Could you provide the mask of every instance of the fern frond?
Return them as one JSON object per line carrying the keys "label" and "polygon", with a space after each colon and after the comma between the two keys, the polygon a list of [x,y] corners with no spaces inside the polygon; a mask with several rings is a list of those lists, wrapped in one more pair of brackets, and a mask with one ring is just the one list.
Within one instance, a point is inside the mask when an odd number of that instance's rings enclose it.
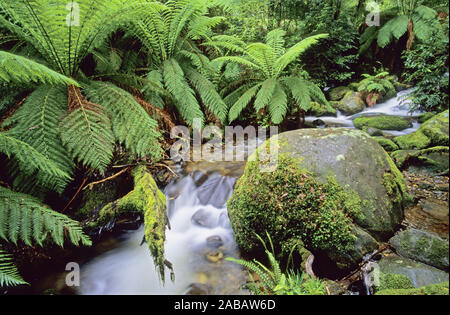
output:
{"label": "fern frond", "polygon": [[[10,131],[10,134],[16,138],[27,143],[56,165],[61,170],[70,175],[74,165],[62,143],[59,133],[59,126],[60,120],[67,110],[67,93],[65,88],[61,87],[42,86],[37,89],[28,97],[24,103],[5,123],[15,125]],[[44,187],[62,193],[70,178],[55,178],[55,176],[39,172],[34,178],[34,183],[38,182]],[[22,182],[33,182],[26,175]]]}
{"label": "fern frond", "polygon": [[277,82],[276,78],[270,78],[265,81],[262,84],[261,88],[258,93],[256,97],[256,99],[254,103],[254,107],[257,112],[266,107],[272,99],[273,96],[278,82]]}
{"label": "fern frond", "polygon": [[23,284],[28,284],[20,275],[18,270],[16,266],[13,261],[12,256],[6,252],[0,249],[0,287],[15,286]]}
{"label": "fern frond", "polygon": [[175,105],[185,121],[192,126],[193,120],[196,119],[201,119],[203,124],[204,116],[202,111],[193,91],[186,81],[183,70],[175,59],[172,58],[164,62],[164,81],[166,88],[171,94],[175,100]]}
{"label": "fern frond", "polygon": [[311,36],[301,41],[292,47],[287,50],[285,54],[284,54],[276,60],[274,66],[275,72],[274,72],[276,76],[279,76],[289,64],[295,60],[305,51],[320,40],[328,37],[328,34],[319,34],[317,35]]}
{"label": "fern frond", "polygon": [[287,96],[283,89],[281,85],[277,83],[275,89],[273,96],[270,103],[268,107],[272,122],[275,124],[281,124],[284,119],[286,115],[287,111]]}
{"label": "fern frond", "polygon": [[51,161],[30,145],[11,136],[7,133],[1,131],[0,136],[0,152],[6,154],[9,158],[13,158],[17,160],[22,171],[31,175],[37,172],[42,172],[59,179],[70,179],[70,175],[62,170],[52,161]]}
{"label": "fern frond", "polygon": [[45,239],[49,236],[58,246],[63,246],[65,231],[69,235],[69,239],[71,243],[78,246],[79,244],[90,246],[92,241],[84,234],[79,223],[60,213],[54,211],[48,208],[37,199],[25,194],[18,193],[2,187],[0,187],[0,238],[13,243],[17,245],[19,239],[27,245],[31,246],[33,241],[42,246]]}
{"label": "fern frond", "polygon": [[195,88],[202,100],[204,105],[215,115],[220,119],[222,123],[226,122],[228,110],[227,106],[219,94],[217,93],[216,88],[213,83],[199,73],[191,69],[187,69],[186,74],[188,79]]}
{"label": "fern frond", "polygon": [[116,139],[121,143],[131,152],[142,158],[149,156],[153,158],[159,158],[161,154],[160,141],[161,134],[157,131],[158,126],[157,122],[149,116],[139,103],[127,92],[109,83],[97,82],[93,82],[84,89],[87,97],[94,103],[100,104],[104,107],[111,118],[113,130]]}
{"label": "fern frond", "polygon": [[96,170],[103,172],[112,159],[115,139],[112,130],[111,122],[104,107],[97,104],[89,103],[85,102],[82,98],[80,91],[73,91],[74,98],[78,98],[78,106],[63,119],[60,125],[61,138],[64,145],[68,150],[72,157],[77,159],[85,165],[91,167]]}
{"label": "fern frond", "polygon": [[229,114],[229,121],[230,123],[237,119],[241,113],[250,102],[256,94],[260,88],[262,84],[258,84],[249,89],[244,93],[242,95],[233,105],[230,109]]}
{"label": "fern frond", "polygon": [[74,85],[78,86],[78,83],[71,79],[52,70],[45,66],[24,57],[3,51],[0,51],[0,80],[7,82],[20,83],[38,83],[55,85],[57,84],[70,85]]}

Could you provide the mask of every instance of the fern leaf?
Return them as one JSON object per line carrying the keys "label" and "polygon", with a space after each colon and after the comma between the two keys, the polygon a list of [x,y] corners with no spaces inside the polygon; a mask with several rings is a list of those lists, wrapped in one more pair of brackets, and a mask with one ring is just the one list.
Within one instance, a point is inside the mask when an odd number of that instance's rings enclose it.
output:
{"label": "fern leaf", "polygon": [[273,96],[269,105],[269,110],[272,122],[275,124],[280,124],[284,119],[286,115],[287,111],[287,96],[283,89],[281,85],[277,83],[276,86]]}
{"label": "fern leaf", "polygon": [[64,232],[67,231],[70,235],[70,241],[75,245],[83,244],[84,245],[91,246],[91,241],[83,232],[81,227],[78,222],[71,219],[64,215],[50,209],[45,206],[37,199],[25,194],[18,193],[2,187],[0,187],[0,207],[1,211],[0,222],[0,238],[17,244],[19,239],[25,242],[29,246],[32,238],[38,244],[42,246],[44,240],[48,235],[57,245],[64,246]]}
{"label": "fern leaf", "polygon": [[72,157],[76,158],[86,166],[92,167],[94,169],[103,172],[112,159],[115,139],[111,127],[111,122],[105,110],[102,106],[95,104],[83,104],[65,117],[62,121],[60,125],[61,138],[64,145],[68,150]]}
{"label": "fern leaf", "polygon": [[149,156],[155,159],[161,157],[160,139],[161,135],[157,130],[158,126],[157,122],[151,118],[138,102],[127,92],[109,83],[94,82],[85,88],[86,95],[92,102],[101,104],[105,108],[112,120],[113,131],[116,139],[121,143],[131,152],[142,158]]}
{"label": "fern leaf", "polygon": [[262,84],[261,88],[258,93],[255,100],[254,107],[257,112],[266,107],[272,99],[273,95],[274,95],[275,89],[277,86],[277,80],[274,78],[270,78],[265,81]]}
{"label": "fern leaf", "polygon": [[23,284],[28,284],[20,275],[18,270],[14,263],[11,255],[0,249],[0,287],[15,286]]}
{"label": "fern leaf", "polygon": [[45,66],[24,57],[3,51],[0,51],[0,80],[7,82],[20,83],[38,83],[55,85],[59,84],[68,85],[74,85],[78,86],[78,83],[73,80],[50,69]]}
{"label": "fern leaf", "polygon": [[262,84],[258,84],[249,89],[244,93],[242,95],[233,105],[230,109],[229,114],[229,121],[230,123],[237,119],[242,111],[244,110],[256,94],[260,88]]}

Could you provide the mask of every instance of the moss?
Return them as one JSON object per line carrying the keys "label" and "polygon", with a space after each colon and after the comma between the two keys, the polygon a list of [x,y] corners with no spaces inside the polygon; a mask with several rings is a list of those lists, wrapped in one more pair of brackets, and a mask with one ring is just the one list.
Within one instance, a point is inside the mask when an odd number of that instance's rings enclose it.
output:
{"label": "moss", "polygon": [[311,115],[319,117],[324,116],[336,116],[337,112],[334,108],[327,104],[328,105],[324,105],[317,102],[312,102],[310,103],[311,107],[308,111]]}
{"label": "moss", "polygon": [[434,284],[430,285],[419,288],[403,289],[389,289],[378,291],[375,295],[449,295],[449,282],[442,282],[444,283]]}
{"label": "moss", "polygon": [[410,134],[397,137],[394,138],[394,142],[397,143],[400,148],[400,149],[404,150],[423,149],[427,148],[431,143],[431,140],[420,131],[420,129]]}
{"label": "moss", "polygon": [[381,273],[380,276],[380,282],[379,286],[376,287],[376,292],[380,291],[394,289],[413,289],[414,287],[410,279],[406,276],[402,274],[392,274],[388,273],[388,274]]}
{"label": "moss", "polygon": [[237,181],[234,193],[228,203],[229,214],[238,245],[246,252],[250,252],[260,247],[260,243],[255,234],[264,235],[267,231],[271,236],[275,244],[283,244],[292,239],[302,240],[308,249],[314,249],[340,251],[344,250],[354,242],[355,238],[351,233],[353,224],[351,219],[361,217],[360,201],[357,193],[338,185],[335,180],[331,178],[324,184],[320,183],[312,177],[310,173],[299,168],[296,160],[280,154],[277,169],[273,172],[260,172],[260,162],[252,161],[248,162],[243,176]]}
{"label": "moss", "polygon": [[156,266],[159,270],[162,280],[164,280],[164,252],[165,230],[167,221],[166,208],[166,201],[165,196],[158,188],[156,183],[151,175],[147,170],[145,166],[137,166],[133,172],[134,182],[134,189],[124,197],[107,205],[99,212],[99,216],[96,225],[104,225],[113,220],[127,214],[134,213],[139,213],[144,215],[145,237]]}
{"label": "moss", "polygon": [[449,145],[449,109],[437,115],[433,118],[425,122],[419,129],[422,133],[430,139],[431,144],[435,146],[444,145]]}
{"label": "moss", "polygon": [[399,148],[393,141],[383,137],[374,137],[374,138],[386,151],[390,152],[398,150]]}
{"label": "moss", "polygon": [[437,114],[432,112],[426,112],[428,113],[421,114],[418,118],[418,122],[422,124],[424,123],[435,116]]}
{"label": "moss", "polygon": [[366,127],[376,128],[382,130],[403,130],[412,127],[412,124],[410,120],[401,117],[393,116],[377,116],[373,117],[361,117],[354,119],[353,123],[354,123],[355,127],[361,130]]}

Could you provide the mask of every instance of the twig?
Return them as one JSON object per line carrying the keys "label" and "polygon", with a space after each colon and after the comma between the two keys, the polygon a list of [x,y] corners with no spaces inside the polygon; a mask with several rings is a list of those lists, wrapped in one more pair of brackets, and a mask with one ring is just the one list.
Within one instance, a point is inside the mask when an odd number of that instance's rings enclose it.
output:
{"label": "twig", "polygon": [[66,212],[65,211],[71,204],[78,195],[82,189],[82,188],[86,182],[88,178],[86,177],[83,181],[82,183],[73,197],[69,202],[64,208],[61,212],[62,213]]}
{"label": "twig", "polygon": [[367,259],[359,265],[358,269],[357,269],[347,276],[340,280],[341,281],[347,280],[353,276],[361,270],[372,258],[390,248],[390,246],[389,244],[385,244],[382,246],[374,253]]}
{"label": "twig", "polygon": [[179,175],[174,172],[170,167],[164,164],[158,163],[154,163],[152,164],[147,164],[150,166],[154,165],[155,166],[159,166],[167,168],[171,173],[177,177],[179,177]]}
{"label": "twig", "polygon": [[127,171],[128,171],[129,167],[128,167],[126,168],[125,168],[114,175],[107,178],[103,179],[99,181],[93,182],[87,185],[82,189],[85,190],[88,188],[91,190],[92,190],[93,186],[99,184],[113,179],[119,176]]}

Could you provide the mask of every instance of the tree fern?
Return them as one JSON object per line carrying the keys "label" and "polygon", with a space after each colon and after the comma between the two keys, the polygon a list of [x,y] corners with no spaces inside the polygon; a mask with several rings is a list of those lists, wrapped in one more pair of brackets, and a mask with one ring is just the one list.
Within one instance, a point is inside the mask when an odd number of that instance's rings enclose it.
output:
{"label": "tree fern", "polygon": [[[272,122],[276,124],[281,124],[289,111],[290,95],[301,110],[308,109],[312,100],[318,99],[324,104],[328,104],[326,99],[321,90],[314,84],[300,77],[283,77],[283,72],[289,64],[298,58],[304,51],[327,35],[321,34],[306,38],[287,50],[284,46],[284,40],[285,32],[277,29],[267,34],[266,43],[256,43],[248,45],[243,51],[243,56],[225,56],[217,58],[213,62],[218,65],[231,63],[238,64],[245,68],[249,68],[250,73],[247,77],[247,82],[242,83],[245,89],[238,88],[225,97],[227,103],[233,100],[229,113],[229,121],[231,122],[238,118],[241,112],[254,100],[254,107],[256,112],[267,108]],[[206,44],[224,48],[230,47],[229,52],[240,52],[234,47],[240,47],[240,43],[233,38],[221,37],[217,43],[211,41]],[[229,39],[231,39],[230,45],[222,44]]]}
{"label": "tree fern", "polygon": [[218,17],[211,18],[207,16],[209,4],[206,0],[174,0],[165,2],[165,8],[157,12],[150,12],[146,17],[127,26],[129,34],[139,38],[150,54],[150,72],[155,79],[155,70],[160,74],[157,83],[162,85],[171,96],[163,97],[151,88],[145,89],[147,100],[153,100],[160,105],[170,106],[178,111],[182,119],[191,125],[195,117],[204,122],[205,118],[199,99],[203,102],[205,106],[224,123],[226,118],[225,113],[227,109],[223,101],[213,85],[211,78],[213,73],[209,60],[198,47],[196,41],[201,40],[208,40],[212,34],[211,28],[218,24],[222,18]]}

